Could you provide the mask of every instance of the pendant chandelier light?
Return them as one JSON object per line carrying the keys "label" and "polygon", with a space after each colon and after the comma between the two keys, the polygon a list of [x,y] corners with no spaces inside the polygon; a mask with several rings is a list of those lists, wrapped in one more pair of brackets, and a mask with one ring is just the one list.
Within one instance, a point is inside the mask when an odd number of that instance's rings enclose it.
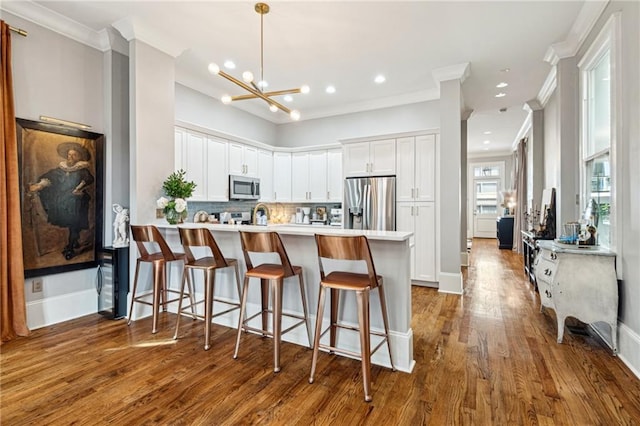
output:
{"label": "pendant chandelier light", "polygon": [[264,58],[263,45],[263,16],[269,12],[269,6],[265,3],[256,3],[255,10],[260,16],[260,79],[257,85],[255,82],[253,73],[250,71],[245,71],[242,75],[242,81],[222,71],[218,65],[214,63],[210,63],[208,67],[209,72],[221,76],[246,90],[249,94],[234,96],[225,95],[220,99],[224,104],[228,104],[234,101],[259,98],[267,102],[271,111],[276,112],[280,110],[288,114],[293,120],[297,120],[301,117],[299,111],[290,109],[278,102],[272,97],[283,95],[301,93],[305,94],[309,92],[309,86],[304,85],[299,88],[266,92],[262,90],[266,86],[263,73],[264,71],[263,62]]}

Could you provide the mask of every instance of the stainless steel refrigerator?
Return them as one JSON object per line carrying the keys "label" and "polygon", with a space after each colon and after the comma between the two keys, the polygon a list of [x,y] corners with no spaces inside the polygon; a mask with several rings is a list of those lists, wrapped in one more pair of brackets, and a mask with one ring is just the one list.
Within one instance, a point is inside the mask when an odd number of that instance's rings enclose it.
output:
{"label": "stainless steel refrigerator", "polygon": [[345,203],[343,207],[344,215],[344,229],[379,230],[396,230],[395,200],[396,194],[396,179],[394,175],[385,177],[345,178]]}

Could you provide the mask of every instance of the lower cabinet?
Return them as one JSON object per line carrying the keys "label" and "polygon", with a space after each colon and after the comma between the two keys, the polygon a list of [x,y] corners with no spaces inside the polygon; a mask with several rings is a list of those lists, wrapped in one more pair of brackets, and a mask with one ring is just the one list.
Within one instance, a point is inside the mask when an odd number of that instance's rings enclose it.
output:
{"label": "lower cabinet", "polygon": [[411,240],[411,277],[413,280],[435,282],[437,281],[436,267],[436,243],[435,220],[435,203],[431,202],[423,202],[413,203],[401,202],[396,205],[397,231],[404,231],[415,233]]}
{"label": "lower cabinet", "polygon": [[504,216],[498,218],[496,223],[497,225],[497,236],[499,249],[513,249],[513,236],[514,216]]}
{"label": "lower cabinet", "polygon": [[570,316],[590,325],[599,322],[609,324],[611,333],[611,348],[617,354],[617,328],[618,294],[617,278],[615,270],[615,253],[599,248],[566,248],[551,241],[537,241],[539,251],[534,264],[534,268],[541,304],[541,312],[545,307],[555,310],[557,321],[557,340],[560,344],[563,339],[565,318]]}

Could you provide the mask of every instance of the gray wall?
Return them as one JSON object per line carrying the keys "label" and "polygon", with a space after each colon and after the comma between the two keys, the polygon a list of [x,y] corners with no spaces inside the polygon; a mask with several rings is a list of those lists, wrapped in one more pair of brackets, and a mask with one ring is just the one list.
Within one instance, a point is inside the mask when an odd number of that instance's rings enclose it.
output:
{"label": "gray wall", "polygon": [[[94,132],[105,133],[103,53],[99,51],[3,11],[3,17],[14,26],[28,30],[28,38],[12,35],[12,58],[16,117],[38,121],[40,115],[44,115],[89,124]],[[55,302],[59,296],[67,296],[69,300],[80,301],[90,300],[90,303],[80,307],[80,311],[85,314],[95,312],[97,304],[94,287],[95,268],[66,273],[51,275],[43,277],[43,293],[31,293],[31,279],[26,280],[25,286],[28,314],[28,322],[30,327],[41,325],[41,321],[46,321],[50,304]],[[104,208],[108,212],[104,224],[109,227],[112,218],[110,209]],[[111,191],[111,182],[105,181],[105,193]],[[58,301],[59,306],[64,307],[64,303]],[[107,138],[106,145],[111,142]]]}
{"label": "gray wall", "polygon": [[[615,1],[609,4],[579,50],[574,60],[577,65],[611,15],[616,12],[621,12],[621,27],[622,45],[620,75],[621,76],[617,118],[617,146],[612,156],[615,160],[616,178],[616,199],[615,204],[617,269],[619,281],[619,343],[620,357],[639,374],[640,370],[640,247],[640,223],[638,219],[640,208],[640,143],[639,139],[640,131],[640,42],[640,2]],[[571,116],[578,107],[576,98],[574,105],[569,105],[558,98],[555,92],[545,107],[545,187],[557,187],[562,184],[563,169],[570,168],[563,173],[577,173],[578,160],[571,162],[562,157],[561,148],[565,142],[560,136],[567,133],[579,133],[573,122],[562,119],[563,115]],[[579,194],[579,183],[577,178],[573,187],[562,187],[564,194]],[[577,85],[579,76],[576,71],[575,80],[567,83]],[[564,217],[563,222],[577,218]],[[565,141],[571,145],[576,141]]]}

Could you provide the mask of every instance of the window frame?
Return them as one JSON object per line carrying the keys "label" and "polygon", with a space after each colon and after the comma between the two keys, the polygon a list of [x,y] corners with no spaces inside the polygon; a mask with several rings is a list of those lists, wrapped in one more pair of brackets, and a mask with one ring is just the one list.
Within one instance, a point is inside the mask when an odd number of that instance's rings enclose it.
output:
{"label": "window frame", "polygon": [[[621,230],[619,217],[621,209],[617,208],[617,160],[617,136],[620,130],[618,116],[620,110],[619,103],[621,99],[620,88],[620,50],[620,13],[613,13],[587,50],[578,64],[579,71],[580,115],[579,173],[580,177],[580,211],[584,211],[587,203],[591,198],[591,178],[588,174],[588,163],[606,154],[609,154],[610,174],[610,204],[609,245],[608,249],[615,252],[619,251],[618,243]],[[609,54],[610,85],[609,99],[610,123],[609,147],[592,152],[589,149],[590,116],[591,107],[589,97],[591,88],[590,81],[590,75],[607,53]]]}

